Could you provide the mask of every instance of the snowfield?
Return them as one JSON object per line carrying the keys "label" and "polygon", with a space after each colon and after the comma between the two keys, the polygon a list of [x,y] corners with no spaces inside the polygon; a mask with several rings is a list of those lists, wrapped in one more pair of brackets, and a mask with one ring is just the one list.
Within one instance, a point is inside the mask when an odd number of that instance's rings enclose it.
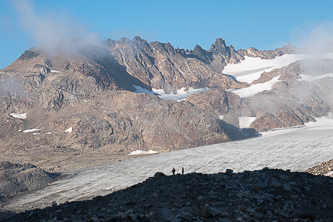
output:
{"label": "snowfield", "polygon": [[261,74],[264,72],[269,72],[275,69],[284,67],[289,65],[294,62],[305,59],[309,59],[318,60],[328,58],[333,60],[333,53],[323,53],[319,54],[285,54],[279,57],[272,59],[262,59],[258,57],[251,57],[245,56],[243,60],[239,63],[235,64],[227,64],[224,68],[222,73],[233,76],[240,82],[246,82],[250,84],[254,81],[260,78]]}
{"label": "snowfield", "polygon": [[305,170],[322,162],[333,159],[333,117],[332,113],[329,117],[318,118],[316,123],[309,123],[305,126],[286,129],[278,129],[270,132],[262,133],[262,137],[240,141],[199,147],[137,158],[132,160],[67,172],[65,177],[58,181],[38,190],[14,198],[6,205],[9,207],[34,205],[39,204],[50,204],[53,202],[62,203],[66,201],[70,201],[88,199],[98,195],[105,195],[117,190],[125,188],[143,181],[157,172],[163,172],[170,175],[173,167],[180,173],[183,166],[186,173],[194,172],[211,173],[223,172],[227,169],[232,169],[237,172],[248,170],[254,170],[261,169],[265,167],[274,168],[289,169],[293,171],[300,171]]}

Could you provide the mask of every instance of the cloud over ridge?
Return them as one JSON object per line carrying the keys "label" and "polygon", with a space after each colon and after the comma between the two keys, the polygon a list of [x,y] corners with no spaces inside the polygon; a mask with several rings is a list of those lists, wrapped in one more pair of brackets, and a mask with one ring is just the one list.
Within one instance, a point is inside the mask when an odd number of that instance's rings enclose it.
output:
{"label": "cloud over ridge", "polygon": [[[37,46],[42,46],[43,50],[51,55],[59,53],[59,49],[63,53],[74,53],[81,47],[87,44],[98,44],[101,42],[98,34],[90,32],[87,27],[79,23],[75,23],[73,18],[69,15],[53,13],[48,11],[48,15],[44,12],[37,12],[32,2],[29,1],[17,0],[14,4],[15,9],[18,14],[20,26],[26,31],[32,43]],[[70,39],[80,39],[80,41],[67,41]]]}

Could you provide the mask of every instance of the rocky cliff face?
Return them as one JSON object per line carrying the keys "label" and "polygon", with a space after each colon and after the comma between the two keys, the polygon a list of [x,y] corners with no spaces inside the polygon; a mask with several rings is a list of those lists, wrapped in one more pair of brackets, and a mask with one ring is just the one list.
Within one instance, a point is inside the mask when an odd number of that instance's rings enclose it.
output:
{"label": "rocky cliff face", "polygon": [[[110,51],[120,64],[124,66],[129,74],[139,79],[144,83],[158,89],[163,89],[167,93],[173,92],[175,93],[178,89],[191,87],[195,88],[212,87],[230,88],[231,87],[238,88],[245,84],[238,83],[231,78],[220,73],[207,63],[208,61],[191,52],[180,49],[176,49],[169,43],[163,43],[157,42],[147,43],[147,41],[137,37],[132,41],[123,38],[118,41],[114,41],[109,39],[105,42]],[[208,60],[211,55],[202,49],[203,56],[207,56]]]}
{"label": "rocky cliff face", "polygon": [[241,88],[247,86],[247,84],[238,82],[228,76],[222,74],[222,70],[227,63],[239,63],[245,56],[266,58],[267,59],[282,55],[294,51],[293,47],[289,45],[279,49],[268,51],[259,51],[253,48],[245,50],[240,50],[236,51],[233,46],[227,46],[223,39],[218,38],[209,50],[204,50],[197,44],[193,50],[176,49],[169,43],[153,42],[149,43],[139,37],[135,37],[133,41],[123,38],[117,41],[109,39],[104,42],[112,54],[120,64],[124,66],[129,74],[139,79],[144,83],[154,88],[161,89],[168,93],[174,92],[178,89],[191,87],[200,88],[206,87],[227,89],[232,88]]}

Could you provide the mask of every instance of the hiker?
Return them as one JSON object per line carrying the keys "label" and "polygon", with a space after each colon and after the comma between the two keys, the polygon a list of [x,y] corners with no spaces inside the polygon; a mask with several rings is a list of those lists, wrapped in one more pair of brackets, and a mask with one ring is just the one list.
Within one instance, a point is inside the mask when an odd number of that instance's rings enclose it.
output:
{"label": "hiker", "polygon": [[182,166],[182,174],[184,174],[184,168]]}
{"label": "hiker", "polygon": [[175,175],[175,171],[176,171],[174,167],[171,172],[174,174],[172,175]]}

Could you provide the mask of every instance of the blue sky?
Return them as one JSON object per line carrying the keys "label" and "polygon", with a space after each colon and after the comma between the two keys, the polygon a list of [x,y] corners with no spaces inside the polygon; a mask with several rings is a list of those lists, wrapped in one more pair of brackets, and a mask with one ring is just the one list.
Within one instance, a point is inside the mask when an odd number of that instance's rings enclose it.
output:
{"label": "blue sky", "polygon": [[[48,39],[55,40],[56,38],[82,36],[101,41],[110,38],[116,40],[123,36],[131,39],[137,35],[149,41],[169,42],[175,47],[191,49],[197,44],[208,50],[218,37],[225,39],[227,45],[232,45],[237,49],[253,47],[263,50],[280,47],[289,42],[298,46],[314,30],[328,31],[333,25],[333,1],[329,0],[314,1],[310,0],[250,0],[207,0],[203,1],[189,0],[171,0],[167,1],[151,0],[102,0],[96,1],[80,0],[42,0],[20,1],[0,0],[0,69],[7,66],[16,59],[27,49],[31,47],[46,44]],[[326,36],[330,39],[330,30]]]}

